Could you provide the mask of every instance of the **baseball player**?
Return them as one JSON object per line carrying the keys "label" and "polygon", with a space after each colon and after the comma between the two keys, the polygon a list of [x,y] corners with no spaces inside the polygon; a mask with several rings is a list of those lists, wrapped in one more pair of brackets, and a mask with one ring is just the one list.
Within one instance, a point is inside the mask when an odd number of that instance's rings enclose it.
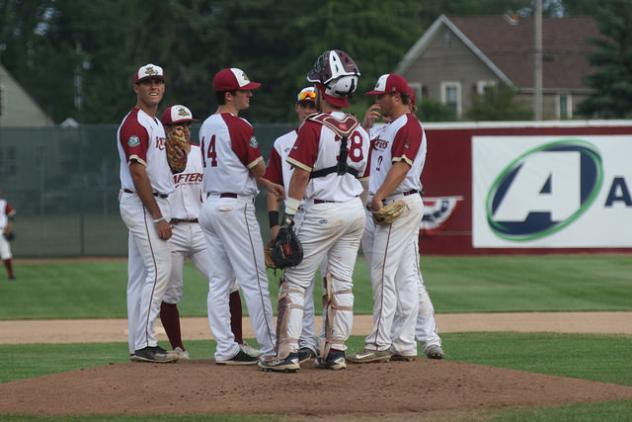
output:
{"label": "baseball player", "polygon": [[215,358],[217,364],[240,365],[256,364],[258,358],[247,353],[236,341],[230,329],[228,299],[233,282],[236,277],[243,292],[257,339],[263,353],[262,358],[271,358],[274,354],[275,337],[261,235],[255,214],[254,199],[258,192],[258,183],[276,192],[277,196],[284,197],[283,188],[262,178],[266,168],[252,127],[246,120],[238,116],[239,112],[249,108],[252,91],[260,87],[259,83],[250,81],[244,72],[237,68],[227,68],[218,72],[213,79],[213,86],[219,106],[217,112],[208,117],[202,124],[199,135],[204,172],[204,189],[207,196],[200,213],[200,221],[213,262],[209,269],[209,323],[217,343]]}
{"label": "baseball player", "polygon": [[303,247],[304,257],[301,263],[286,270],[280,290],[279,309],[280,326],[277,358],[270,361],[260,361],[259,366],[264,370],[294,372],[300,369],[298,353],[306,291],[314,281],[315,273],[323,261],[327,260],[326,284],[324,288],[324,336],[321,340],[319,357],[316,361],[316,367],[337,370],[346,368],[345,353],[346,341],[350,334],[353,317],[352,276],[363,230],[365,217],[363,203],[360,197],[364,190],[360,180],[366,177],[369,149],[369,136],[355,117],[341,110],[349,106],[349,99],[356,88],[360,72],[351,57],[342,50],[327,50],[318,59],[306,79],[316,85],[321,113],[309,116],[300,127],[296,142],[289,154],[288,162],[295,167],[290,180],[288,197],[285,202],[286,223],[294,229]]}
{"label": "baseball player", "polygon": [[[294,129],[275,140],[264,177],[277,184],[283,185],[287,194],[293,167],[286,161],[297,137],[298,129]],[[314,285],[313,283],[306,289],[302,332],[299,341],[299,362],[302,363],[317,356],[318,346],[315,329],[313,291]],[[314,87],[307,87],[298,92],[295,108],[300,124],[304,121],[306,117],[316,112],[316,91]],[[271,235],[272,239],[276,238],[280,227],[279,220],[279,201],[273,193],[268,192],[266,197],[270,223]]]}
{"label": "baseball player", "polygon": [[[189,144],[187,165],[184,171],[173,175],[175,191],[168,197],[172,215],[170,222],[172,229],[172,237],[168,240],[171,246],[172,268],[170,280],[161,305],[160,319],[173,349],[180,359],[189,359],[189,355],[183,344],[181,333],[179,313],[177,305],[181,301],[183,290],[183,268],[185,259],[189,258],[204,277],[208,277],[208,268],[213,261],[207,250],[206,242],[198,221],[199,212],[203,201],[203,173],[202,160],[199,146]],[[190,143],[190,126],[193,119],[191,111],[184,105],[174,105],[164,110],[161,120],[168,138],[171,130],[178,126],[183,129],[185,137]],[[231,317],[231,328],[238,344],[244,343],[242,336],[242,316],[241,301],[236,283],[230,295],[229,305]],[[255,353],[250,348],[248,353]]]}
{"label": "baseball player", "polygon": [[7,201],[7,200],[0,197],[0,257],[2,260],[8,276],[8,281],[15,281],[16,279],[13,269],[12,262],[12,255],[10,245],[10,241],[13,237],[13,219],[16,213],[15,209]]}
{"label": "baseball player", "polygon": [[148,64],[139,68],[134,74],[133,89],[137,97],[137,104],[124,118],[117,132],[117,144],[120,160],[120,177],[121,181],[120,204],[121,217],[129,231],[128,244],[128,280],[127,293],[129,350],[133,361],[141,361],[162,363],[176,361],[177,357],[158,346],[155,331],[155,323],[171,271],[171,253],[168,241],[172,234],[169,222],[171,217],[168,196],[174,190],[172,178],[165,151],[165,132],[160,120],[156,118],[157,108],[164,94],[165,88],[163,69],[159,66]]}
{"label": "baseball player", "polygon": [[[417,239],[423,214],[420,178],[426,156],[426,141],[424,132],[419,121],[409,110],[410,96],[408,82],[398,74],[385,74],[380,77],[374,89],[366,94],[375,95],[382,114],[391,121],[379,132],[379,136],[372,142],[371,175],[369,182],[369,205],[372,210],[378,210],[384,205],[397,200],[403,201],[406,207],[402,215],[389,225],[375,223],[372,219],[368,219],[363,241],[363,249],[370,267],[373,292],[373,326],[370,334],[365,338],[365,350],[349,357],[350,361],[356,363],[414,359],[417,354],[415,338],[415,327],[419,306],[419,283],[418,256],[413,244]],[[398,319],[394,325],[396,310]]]}
{"label": "baseball player", "polygon": [[[419,246],[417,238],[414,238],[407,253],[412,256],[404,260],[415,266],[410,271],[410,275],[417,278],[419,301],[419,308],[415,331],[416,340],[424,345],[424,354],[431,359],[442,359],[444,355],[441,345],[441,340],[438,334],[437,324],[434,314],[434,308],[418,266]],[[372,140],[378,139],[381,132],[391,120],[389,116],[381,116],[380,104],[374,104],[366,111],[363,121],[363,127],[369,131]],[[374,223],[368,214],[367,225],[363,239],[362,246],[366,259],[370,261],[370,251],[372,247],[372,238],[370,234],[374,228]],[[404,321],[401,310],[397,309],[393,322],[392,337],[396,337],[396,333],[400,330],[400,321]],[[409,88],[409,110],[414,116],[416,112],[416,100],[415,91]],[[385,120],[383,124],[374,123],[381,117]]]}

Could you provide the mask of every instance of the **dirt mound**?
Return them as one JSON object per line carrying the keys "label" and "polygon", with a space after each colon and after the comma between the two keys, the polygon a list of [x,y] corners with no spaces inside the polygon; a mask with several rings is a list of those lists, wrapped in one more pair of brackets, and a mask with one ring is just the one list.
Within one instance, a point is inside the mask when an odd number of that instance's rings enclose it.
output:
{"label": "dirt mound", "polygon": [[349,365],[347,370],[336,372],[316,369],[310,364],[304,364],[300,372],[293,374],[265,373],[254,367],[235,367],[217,366],[212,361],[202,360],[159,365],[138,363],[116,364],[0,384],[0,413],[47,415],[113,414],[122,415],[213,413],[259,414],[266,413],[314,416],[324,415],[392,413],[424,413],[441,411],[476,410],[509,406],[556,405],[579,402],[632,399],[631,387],[446,361],[420,360],[413,362],[397,362],[382,364]]}

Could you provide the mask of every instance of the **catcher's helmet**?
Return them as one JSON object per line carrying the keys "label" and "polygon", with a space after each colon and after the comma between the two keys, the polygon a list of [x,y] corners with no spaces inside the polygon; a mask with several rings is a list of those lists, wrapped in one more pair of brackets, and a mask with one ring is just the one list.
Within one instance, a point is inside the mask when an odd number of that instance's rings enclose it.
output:
{"label": "catcher's helmet", "polygon": [[336,98],[350,98],[357,87],[360,74],[359,68],[348,54],[341,50],[328,50],[321,54],[318,58],[307,76],[307,81],[324,86],[324,94]]}

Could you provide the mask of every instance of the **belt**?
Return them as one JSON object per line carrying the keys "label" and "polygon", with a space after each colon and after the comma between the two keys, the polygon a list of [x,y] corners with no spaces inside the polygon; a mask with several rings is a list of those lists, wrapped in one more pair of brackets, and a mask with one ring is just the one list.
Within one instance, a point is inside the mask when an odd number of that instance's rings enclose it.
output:
{"label": "belt", "polygon": [[[162,199],[164,199],[168,198],[168,196],[167,194],[163,194],[156,192],[152,192],[153,196],[158,197]],[[123,192],[133,194],[135,194],[135,192],[131,190],[127,189],[123,189]]]}
{"label": "belt", "polygon": [[405,192],[401,195],[407,196],[418,193],[420,192],[417,190],[411,190],[406,192]]}
{"label": "belt", "polygon": [[182,219],[172,218],[169,223],[171,224],[188,223],[198,223],[198,219]]}
{"label": "belt", "polygon": [[340,201],[324,200],[319,199],[315,199],[313,200],[314,204],[332,203],[337,203]]}
{"label": "belt", "polygon": [[228,193],[224,192],[226,193],[220,193],[219,196],[221,198],[238,198],[238,194],[234,193]]}

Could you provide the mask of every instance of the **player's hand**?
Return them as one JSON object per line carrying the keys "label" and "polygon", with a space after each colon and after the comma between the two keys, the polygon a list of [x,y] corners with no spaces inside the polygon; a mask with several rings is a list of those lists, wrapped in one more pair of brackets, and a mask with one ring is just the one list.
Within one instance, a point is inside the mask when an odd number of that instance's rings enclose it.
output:
{"label": "player's hand", "polygon": [[285,198],[285,191],[282,185],[277,184],[268,181],[268,183],[266,186],[269,192],[273,193],[277,198],[281,200]]}
{"label": "player's hand", "polygon": [[373,211],[377,211],[383,207],[383,205],[382,198],[376,195],[372,198],[370,205],[371,210]]}
{"label": "player's hand", "polygon": [[276,225],[270,228],[271,235],[271,240],[275,240],[276,239],[279,232],[281,226],[280,225]]}
{"label": "player's hand", "polygon": [[156,223],[155,222],[155,226],[158,233],[159,238],[162,240],[168,240],[172,235],[172,231],[169,222],[164,219],[163,219]]}
{"label": "player's hand", "polygon": [[374,124],[381,116],[381,108],[379,104],[372,104],[367,110],[364,116],[362,124],[363,128],[367,130],[371,128]]}

